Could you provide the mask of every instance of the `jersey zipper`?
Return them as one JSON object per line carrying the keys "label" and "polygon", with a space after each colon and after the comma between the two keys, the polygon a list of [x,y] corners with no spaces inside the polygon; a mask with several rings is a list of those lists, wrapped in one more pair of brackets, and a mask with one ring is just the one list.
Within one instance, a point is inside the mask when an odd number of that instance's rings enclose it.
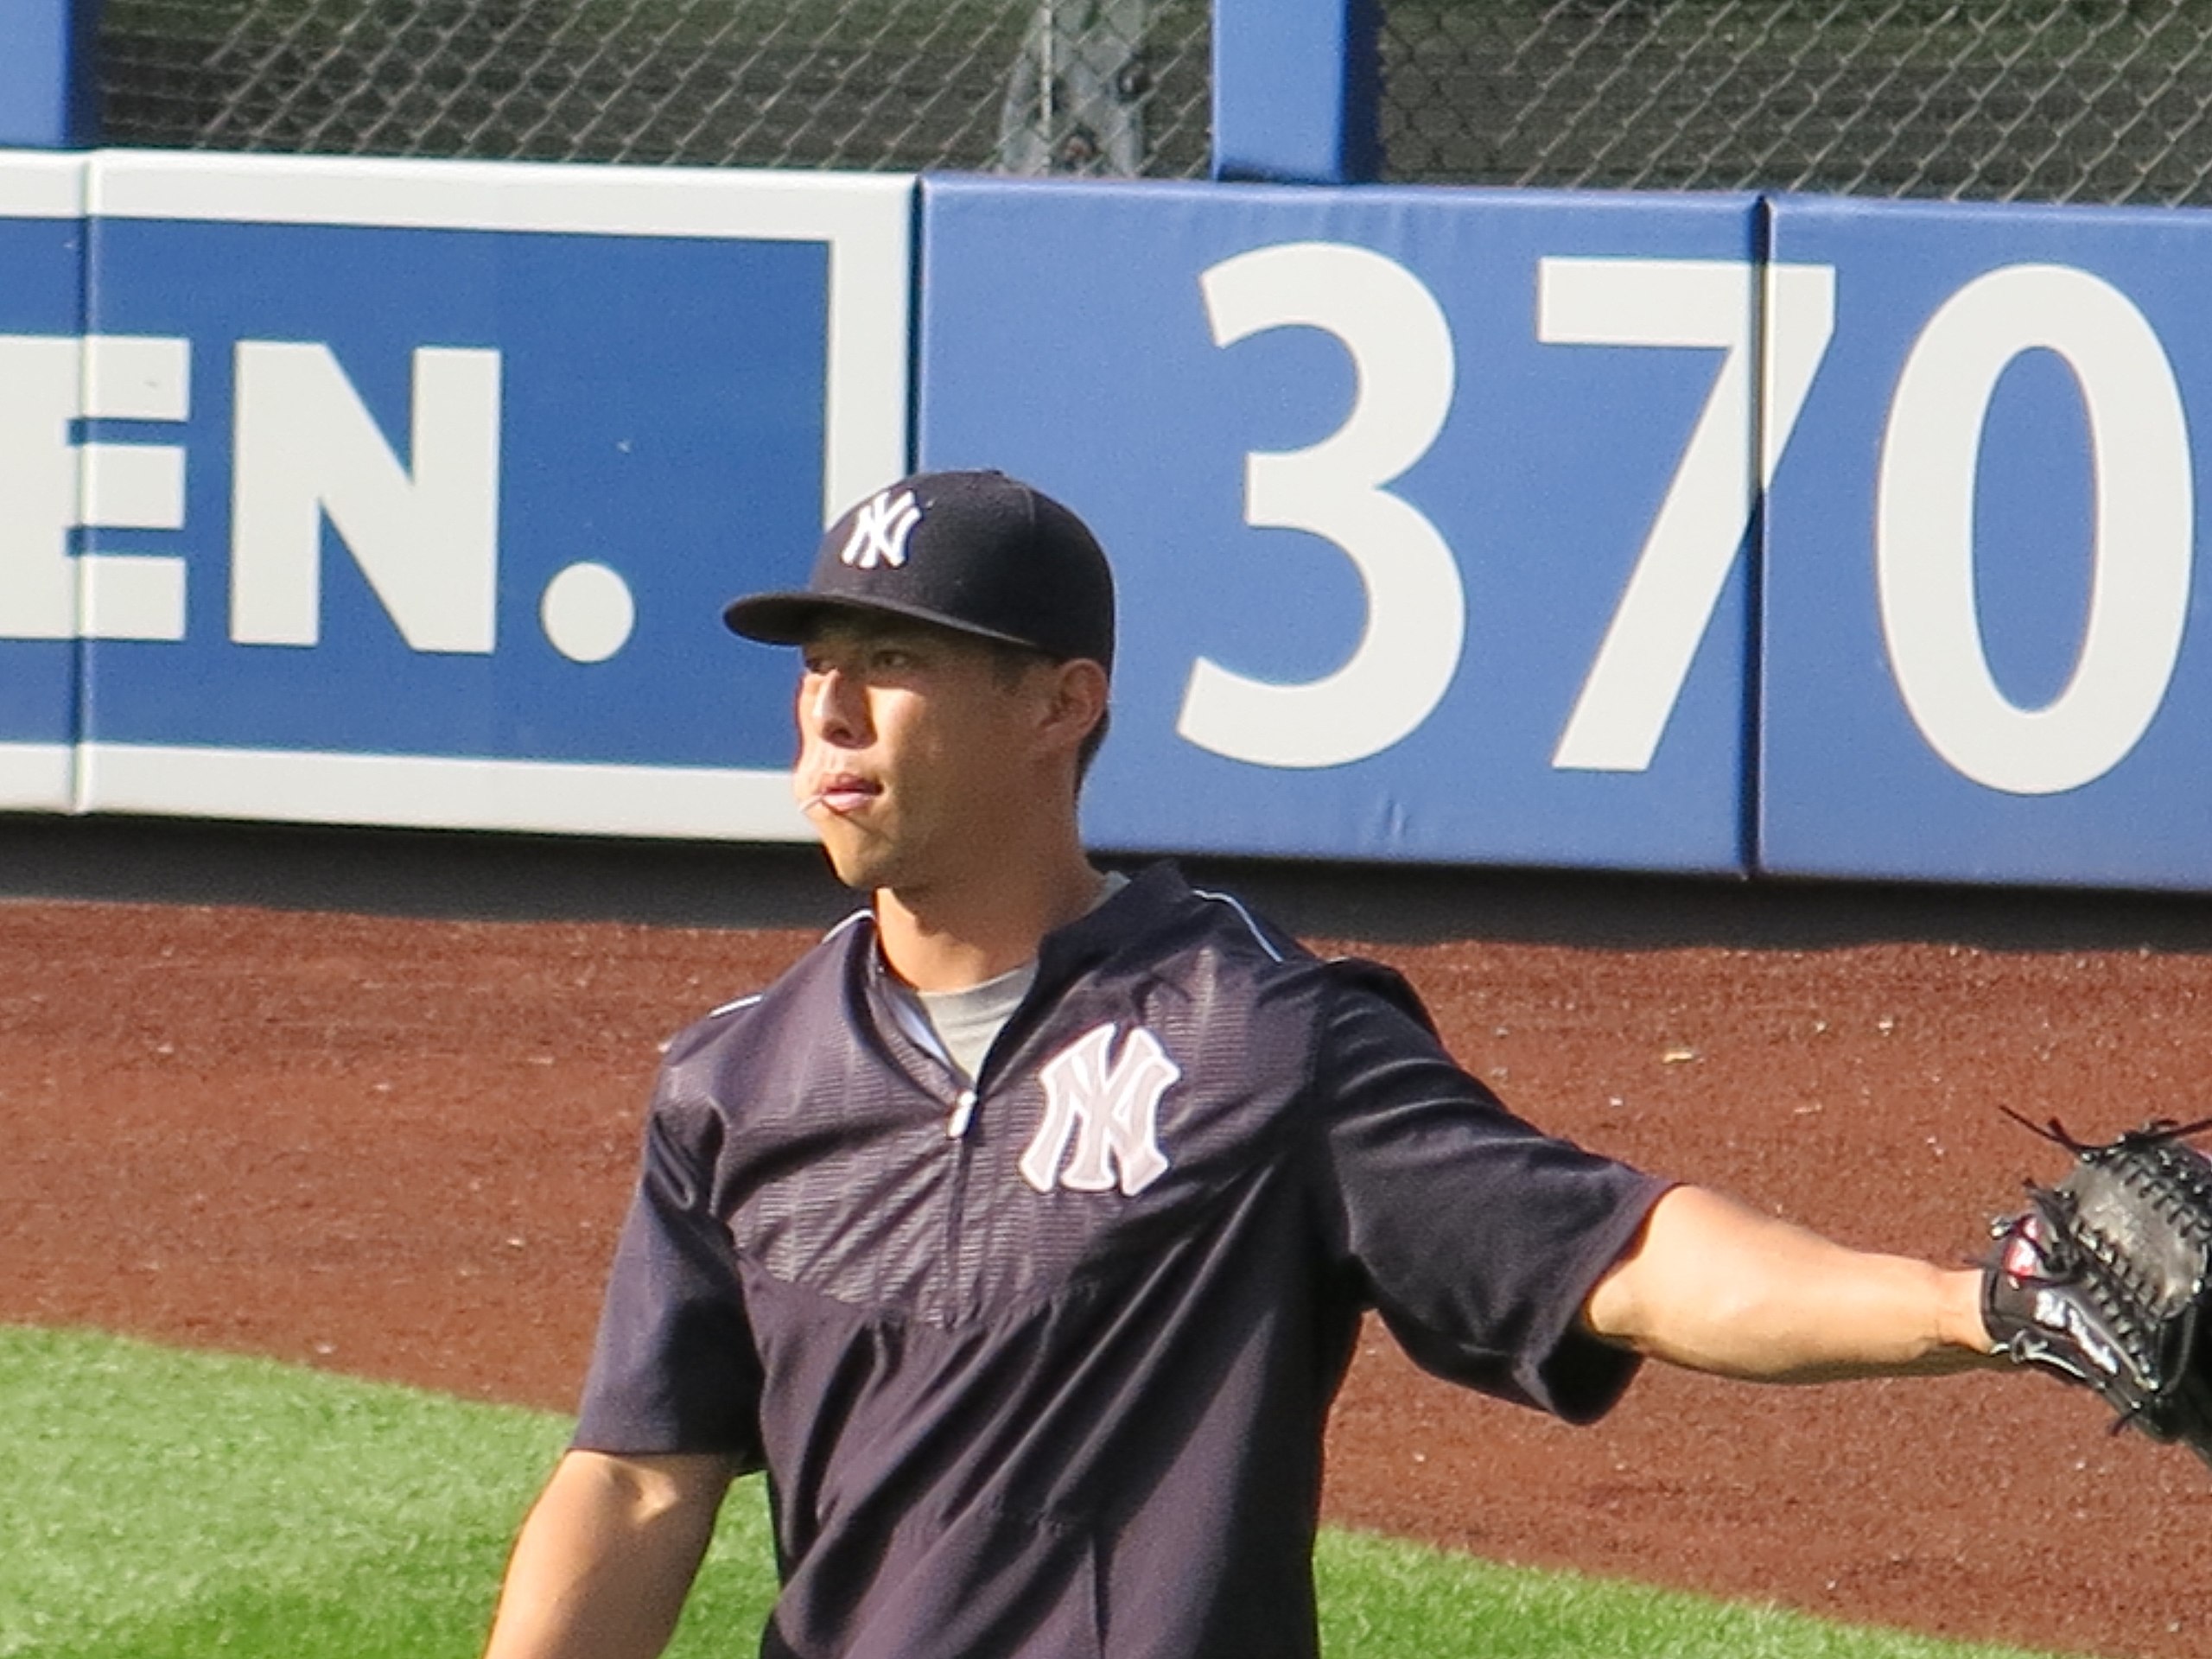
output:
{"label": "jersey zipper", "polygon": [[977,1102],[977,1090],[969,1084],[957,1096],[945,1128],[955,1160],[946,1210],[945,1251],[950,1269],[946,1280],[948,1295],[955,1300],[954,1317],[965,1316],[973,1300],[964,1247],[966,1197],[973,1159],[973,1142],[969,1135]]}
{"label": "jersey zipper", "polygon": [[958,1086],[945,1120],[945,1134],[953,1148],[955,1161],[946,1211],[945,1244],[954,1294],[963,1299],[963,1314],[972,1311],[973,1279],[964,1245],[966,1200],[975,1157],[972,1131],[986,1084],[995,1084],[1003,1052],[1009,1052],[1008,1036],[1014,1033],[1017,1041],[1025,1034],[1033,998],[1033,995],[1014,1011],[986,1052],[974,1079],[968,1079],[948,1058],[939,1054]]}
{"label": "jersey zipper", "polygon": [[943,1072],[954,1089],[944,1121],[944,1135],[953,1147],[955,1160],[945,1210],[945,1249],[953,1270],[950,1277],[956,1295],[964,1294],[961,1244],[964,1224],[965,1192],[972,1156],[969,1135],[979,1099],[979,1090],[954,1064],[931,1028],[906,1027],[907,1035]]}

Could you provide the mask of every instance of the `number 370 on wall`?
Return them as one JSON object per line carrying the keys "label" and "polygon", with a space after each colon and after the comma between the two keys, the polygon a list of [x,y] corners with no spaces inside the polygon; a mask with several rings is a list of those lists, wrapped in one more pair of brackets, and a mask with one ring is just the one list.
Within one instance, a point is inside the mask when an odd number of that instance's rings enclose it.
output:
{"label": "number 370 on wall", "polygon": [[[2102,278],[2063,264],[2013,264],[1967,281],[1931,314],[1904,356],[1881,431],[1869,534],[1878,622],[1896,691],[1928,746],[1964,778],[2016,795],[2054,794],[2092,781],[2126,758],[2158,711],[2179,654],[2191,581],[2194,516],[2190,446],[2182,398],[2165,350],[2139,308]],[[1419,277],[1378,251],[1335,242],[1263,246],[1211,265],[1199,279],[1215,345],[1224,347],[1274,327],[1318,327],[1340,340],[1353,363],[1358,390],[1340,427],[1309,448],[1245,456],[1245,522],[1319,534],[1353,563],[1366,594],[1365,623],[1351,656],[1326,677],[1293,684],[1253,679],[1201,656],[1185,688],[1177,730],[1205,750],[1269,767],[1334,766],[1381,753],[1421,726],[1441,702],[1461,662],[1467,604],[1457,558],[1437,525],[1390,486],[1431,449],[1449,414],[1457,378],[1455,342],[1444,312]],[[1550,764],[1560,770],[1636,772],[1649,766],[1723,590],[1835,334],[1835,269],[1824,264],[1646,258],[1543,257],[1537,262],[1535,333],[1541,344],[1718,351],[1719,368],[1577,693],[1562,714]],[[2008,698],[1986,660],[1975,593],[1974,518],[1984,427],[1999,376],[2024,352],[2052,352],[2071,369],[2086,416],[2094,502],[2088,602],[2072,677],[2049,702],[2026,708]]]}

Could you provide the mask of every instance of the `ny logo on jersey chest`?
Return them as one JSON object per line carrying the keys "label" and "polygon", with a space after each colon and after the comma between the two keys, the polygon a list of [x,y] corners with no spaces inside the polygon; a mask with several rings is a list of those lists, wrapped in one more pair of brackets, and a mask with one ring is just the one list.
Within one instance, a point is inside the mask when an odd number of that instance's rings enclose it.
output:
{"label": "ny logo on jersey chest", "polygon": [[1081,1192],[1103,1192],[1117,1187],[1126,1196],[1136,1196],[1171,1166],[1158,1142],[1158,1116],[1162,1096],[1182,1075],[1150,1030],[1135,1027],[1115,1054],[1116,1027],[1109,1023],[1095,1028],[1045,1065],[1040,1074],[1046,1095],[1044,1116],[1018,1167],[1025,1181],[1042,1193],[1057,1185]]}

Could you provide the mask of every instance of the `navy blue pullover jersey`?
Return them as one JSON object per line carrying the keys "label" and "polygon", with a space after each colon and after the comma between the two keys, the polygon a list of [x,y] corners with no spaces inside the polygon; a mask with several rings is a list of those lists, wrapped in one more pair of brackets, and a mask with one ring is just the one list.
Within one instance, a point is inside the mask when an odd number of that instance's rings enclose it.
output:
{"label": "navy blue pullover jersey", "polygon": [[902,1007],[865,916],[835,931],[763,995],[717,1012],[673,1044],[657,1085],[636,1198],[618,1248],[575,1445],[612,1453],[719,1452],[767,1471],[783,1589],[761,1652],[809,1659],[1168,1659],[1313,1655],[1317,1644],[1311,1572],[1325,1419],[1370,1307],[1425,1369],[1578,1421],[1607,1410],[1633,1375],[1634,1358],[1582,1330],[1580,1304],[1634,1236],[1664,1183],[1531,1129],[1446,1058],[1404,981],[1373,963],[1325,963],[1160,866],[1043,943],[1036,982],[990,1050],[971,1093]]}

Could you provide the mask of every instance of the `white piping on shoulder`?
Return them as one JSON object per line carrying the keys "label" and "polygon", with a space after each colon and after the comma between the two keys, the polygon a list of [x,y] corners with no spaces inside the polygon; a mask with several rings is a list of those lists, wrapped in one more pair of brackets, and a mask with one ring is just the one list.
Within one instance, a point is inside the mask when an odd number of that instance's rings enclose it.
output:
{"label": "white piping on shoulder", "polygon": [[1229,893],[1193,888],[1193,893],[1201,899],[1225,904],[1234,910],[1257,942],[1273,961],[1280,963],[1285,960],[1282,954],[1267,937],[1251,913],[1240,900]]}
{"label": "white piping on shoulder", "polygon": [[[732,1000],[709,1010],[706,1017],[711,1019],[743,1009],[762,1000],[766,992],[757,992]],[[863,908],[849,914],[823,935],[823,943],[860,921],[869,918],[873,912]]]}

